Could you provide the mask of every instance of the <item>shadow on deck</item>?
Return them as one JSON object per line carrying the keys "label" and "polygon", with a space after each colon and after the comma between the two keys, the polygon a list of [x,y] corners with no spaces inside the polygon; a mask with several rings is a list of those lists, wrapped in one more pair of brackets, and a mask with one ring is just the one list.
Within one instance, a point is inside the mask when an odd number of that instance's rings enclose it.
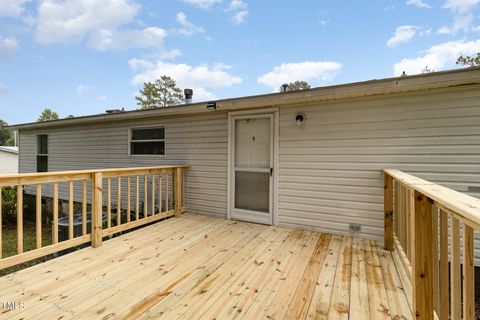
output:
{"label": "shadow on deck", "polygon": [[410,299],[402,287],[402,274],[398,273],[391,252],[383,250],[381,242],[306,231],[274,227],[188,214],[178,219],[172,218],[107,241],[99,248],[87,248],[0,278],[0,301],[14,302],[23,307],[12,310],[0,309],[0,319],[130,319],[134,318],[171,319],[303,319],[337,318],[352,319],[411,319]]}

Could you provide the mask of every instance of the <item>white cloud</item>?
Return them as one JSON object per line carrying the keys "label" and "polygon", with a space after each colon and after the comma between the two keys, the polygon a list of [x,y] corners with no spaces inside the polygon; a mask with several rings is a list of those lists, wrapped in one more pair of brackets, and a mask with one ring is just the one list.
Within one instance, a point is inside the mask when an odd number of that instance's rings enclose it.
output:
{"label": "white cloud", "polygon": [[180,0],[186,3],[203,9],[207,9],[214,5],[214,4],[222,2],[222,0]]}
{"label": "white cloud", "polygon": [[9,91],[8,87],[4,84],[0,83],[0,94],[7,94]]}
{"label": "white cloud", "polygon": [[243,10],[234,14],[231,18],[231,20],[234,25],[238,25],[242,24],[247,16],[248,16],[249,12],[247,10]]}
{"label": "white cloud", "polygon": [[450,26],[442,26],[438,31],[439,34],[454,34],[459,31],[463,31],[466,32],[472,29],[472,24],[475,18],[473,14],[459,14],[454,17],[454,21],[453,26],[449,27]]}
{"label": "white cloud", "polygon": [[14,55],[18,48],[18,45],[16,39],[12,37],[1,37],[0,35],[0,63],[5,61],[9,59]]}
{"label": "white cloud", "polygon": [[239,77],[231,74],[227,71],[232,68],[227,65],[219,63],[211,65],[203,64],[196,66],[192,66],[183,63],[177,64],[167,62],[159,60],[155,61],[151,61],[143,59],[131,59],[128,64],[136,74],[133,79],[134,85],[140,85],[144,82],[154,81],[164,75],[169,76],[175,80],[180,88],[192,88],[194,91],[194,100],[198,101],[215,99],[215,95],[206,89],[215,88],[222,88],[241,83],[242,79]]}
{"label": "white cloud", "polygon": [[422,0],[407,0],[406,3],[408,5],[415,6],[419,8],[432,8],[431,5],[430,5]]}
{"label": "white cloud", "polygon": [[79,84],[76,89],[77,94],[81,95],[82,94],[92,88],[91,87],[91,86],[84,84]]}
{"label": "white cloud", "polygon": [[182,55],[182,54],[181,50],[177,49],[174,49],[170,50],[162,50],[158,56],[159,60],[169,60],[174,59]]}
{"label": "white cloud", "polygon": [[455,14],[454,21],[452,26],[444,26],[439,29],[437,33],[444,34],[453,34],[459,31],[467,32],[473,30],[475,30],[473,24],[475,17],[472,12],[476,6],[480,4],[480,0],[446,0],[443,7],[451,10]]}
{"label": "white cloud", "polygon": [[243,23],[245,19],[249,14],[248,7],[246,3],[242,0],[232,0],[229,5],[227,9],[224,11],[231,13],[232,13],[231,20],[234,25],[239,25]]}
{"label": "white cloud", "polygon": [[260,76],[257,80],[258,82],[269,86],[276,89],[285,83],[293,82],[298,80],[301,81],[319,80],[326,81],[331,81],[336,74],[341,70],[342,64],[336,62],[326,61],[304,61],[306,62],[292,63],[285,63],[275,67],[272,71]]}
{"label": "white cloud", "polygon": [[37,41],[43,44],[56,43],[72,43],[81,41],[87,37],[93,31],[104,29],[111,29],[132,22],[137,13],[138,9],[136,5],[132,4],[127,0],[91,0],[87,1],[79,0],[68,0],[64,1],[52,0],[43,0],[40,4],[38,10],[38,21],[36,33]]}
{"label": "white cloud", "polygon": [[0,3],[0,17],[16,17],[20,15],[24,10],[24,4],[31,1],[32,0],[1,0]]}
{"label": "white cloud", "polygon": [[329,20],[323,20],[319,21],[318,25],[322,27],[326,26],[327,25],[332,21],[328,19]]}
{"label": "white cloud", "polygon": [[68,0],[64,1],[54,0],[41,0],[38,9],[36,32],[36,41],[42,44],[65,43],[79,43],[85,41],[93,48],[100,51],[115,50],[125,50],[136,47],[144,48],[149,47],[157,48],[162,46],[166,31],[160,28],[154,27],[139,29],[122,28],[122,26],[130,24],[135,21],[139,8],[133,1],[127,0]]}
{"label": "white cloud", "polygon": [[396,28],[394,35],[387,41],[387,46],[391,47],[395,47],[401,44],[408,43],[415,35],[417,33],[418,27],[409,25],[403,25],[405,26],[400,26]]}
{"label": "white cloud", "polygon": [[176,16],[176,21],[183,27],[175,31],[179,33],[180,34],[189,37],[199,33],[203,33],[205,31],[203,27],[194,25],[194,24],[189,21],[185,13],[183,12],[179,12]]}
{"label": "white cloud", "polygon": [[429,69],[437,71],[444,69],[451,66],[454,66],[457,59],[460,55],[473,55],[480,51],[480,39],[475,41],[465,42],[464,40],[458,41],[452,41],[433,46],[424,52],[423,55],[416,58],[405,58],[394,65],[394,75],[401,75],[404,70],[408,75],[421,73],[421,72],[427,65]]}
{"label": "white cloud", "polygon": [[480,0],[446,0],[444,6],[444,7],[460,13],[466,13],[472,10],[476,5],[480,4]]}
{"label": "white cloud", "polygon": [[141,30],[119,30],[115,29],[111,30],[107,29],[103,29],[93,32],[90,37],[88,43],[93,48],[100,51],[122,51],[131,48],[147,48],[151,47],[158,48],[162,47],[164,39],[166,36],[166,31],[163,29],[155,27],[151,27]]}
{"label": "white cloud", "polygon": [[101,96],[99,98],[100,101],[106,101],[108,97],[105,95]]}

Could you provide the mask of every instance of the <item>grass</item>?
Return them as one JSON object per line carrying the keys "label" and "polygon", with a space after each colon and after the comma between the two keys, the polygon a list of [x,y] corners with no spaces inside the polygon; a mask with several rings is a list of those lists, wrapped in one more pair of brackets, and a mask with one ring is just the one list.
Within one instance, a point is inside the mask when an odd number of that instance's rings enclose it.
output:
{"label": "grass", "polygon": [[[14,224],[8,224],[3,226],[2,232],[3,236],[2,251],[3,249],[3,258],[9,257],[17,254],[17,226]],[[24,252],[32,250],[36,248],[36,227],[34,222],[26,220],[24,221],[23,232]],[[42,257],[44,258],[37,259],[8,268],[0,270],[0,277],[45,261],[49,259],[49,257]],[[52,244],[52,230],[50,224],[42,224],[42,246],[46,246]]]}

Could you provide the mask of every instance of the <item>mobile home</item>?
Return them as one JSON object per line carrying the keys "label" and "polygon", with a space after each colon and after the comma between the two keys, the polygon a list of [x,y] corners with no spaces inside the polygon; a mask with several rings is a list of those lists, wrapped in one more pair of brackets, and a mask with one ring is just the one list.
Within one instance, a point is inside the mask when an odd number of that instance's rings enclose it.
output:
{"label": "mobile home", "polygon": [[14,126],[20,137],[20,173],[123,167],[154,166],[187,163],[190,167],[186,175],[186,204],[188,211],[260,223],[303,228],[340,234],[351,234],[380,239],[383,234],[383,168],[396,168],[476,197],[480,196],[480,68],[459,70],[323,87],[294,92],[278,93],[153,109],[105,114]]}

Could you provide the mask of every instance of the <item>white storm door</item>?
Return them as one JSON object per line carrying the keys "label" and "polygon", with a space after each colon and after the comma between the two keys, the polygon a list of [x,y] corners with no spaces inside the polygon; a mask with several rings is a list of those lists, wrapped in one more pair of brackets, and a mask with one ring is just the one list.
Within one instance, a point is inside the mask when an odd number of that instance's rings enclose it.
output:
{"label": "white storm door", "polygon": [[273,168],[273,115],[269,114],[265,115],[257,115],[233,117],[232,139],[233,144],[232,165],[231,199],[232,199],[231,217],[235,219],[265,224],[272,224],[273,182],[272,184]]}

